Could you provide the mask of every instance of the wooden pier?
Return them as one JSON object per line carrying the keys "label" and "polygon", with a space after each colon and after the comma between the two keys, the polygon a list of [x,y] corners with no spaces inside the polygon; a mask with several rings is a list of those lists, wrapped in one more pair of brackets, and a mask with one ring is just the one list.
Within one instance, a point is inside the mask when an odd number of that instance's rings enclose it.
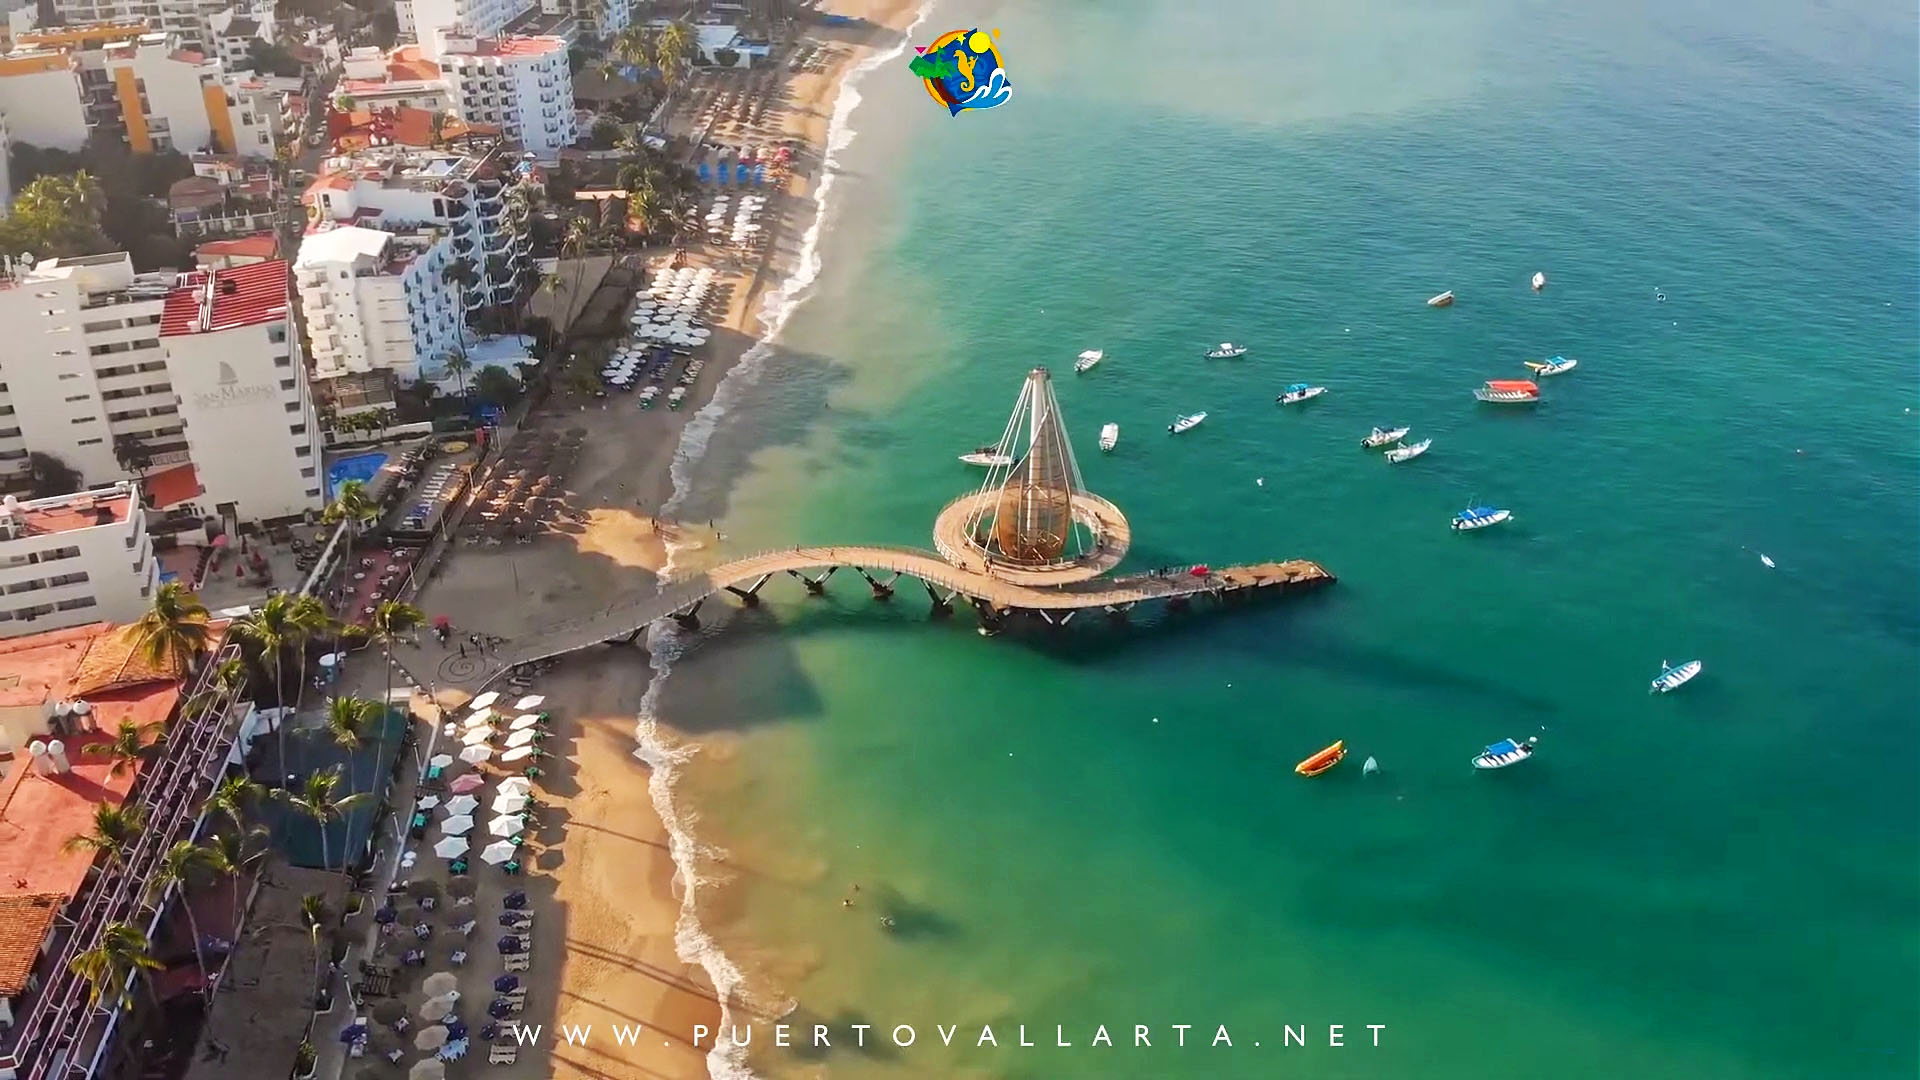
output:
{"label": "wooden pier", "polygon": [[974,608],[983,626],[992,629],[1017,616],[1030,615],[1049,625],[1062,626],[1087,610],[1121,618],[1141,602],[1162,601],[1177,605],[1197,599],[1217,600],[1301,591],[1333,583],[1336,577],[1314,561],[1296,560],[1227,567],[1195,575],[1190,569],[1069,582],[1047,588],[1023,584],[955,565],[937,553],[910,548],[856,546],[792,548],[765,552],[662,584],[660,590],[619,602],[592,615],[540,630],[501,649],[485,676],[488,682],[508,669],[607,643],[632,642],[654,622],[668,617],[692,626],[704,602],[724,592],[754,606],[764,586],[777,578],[796,578],[809,593],[822,593],[833,576],[846,571],[860,577],[876,599],[891,599],[904,578],[920,583],[935,613],[949,613],[961,601]]}

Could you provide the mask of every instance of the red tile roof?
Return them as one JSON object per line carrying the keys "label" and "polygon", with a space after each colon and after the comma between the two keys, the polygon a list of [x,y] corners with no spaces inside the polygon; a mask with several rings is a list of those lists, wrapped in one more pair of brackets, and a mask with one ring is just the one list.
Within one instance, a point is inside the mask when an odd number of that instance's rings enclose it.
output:
{"label": "red tile roof", "polygon": [[440,78],[440,66],[424,58],[418,45],[409,45],[394,49],[389,58],[388,73],[392,80],[430,80]]}
{"label": "red tile roof", "polygon": [[[143,481],[143,487],[150,496],[153,508],[163,510],[188,501],[204,493],[204,488],[198,480],[197,471],[191,463],[185,463],[147,474]],[[273,242],[269,236],[269,246]]]}
{"label": "red tile roof", "polygon": [[277,250],[277,240],[271,232],[233,239],[212,241],[199,245],[195,250],[196,257],[202,259],[218,257],[255,257],[270,260]]}
{"label": "red tile roof", "polygon": [[199,318],[204,284],[211,278],[214,283],[214,296],[208,329],[221,330],[282,320],[287,316],[289,289],[289,266],[285,260],[273,260],[217,271],[199,271],[187,276],[185,285],[169,293],[163,310],[160,333],[162,337],[185,335],[200,332]]}
{"label": "red tile roof", "polygon": [[566,49],[566,41],[558,37],[537,36],[533,37],[518,36],[497,39],[489,38],[476,40],[472,49],[464,49],[454,55],[494,56],[513,57],[542,55]]}
{"label": "red tile roof", "polygon": [[22,992],[38,959],[40,948],[51,931],[55,918],[69,898],[61,894],[46,893],[0,892],[0,997],[11,997]]}
{"label": "red tile roof", "polygon": [[20,513],[31,533],[50,534],[95,527],[104,524],[126,521],[132,497],[125,493],[103,496],[78,493],[56,504],[35,507],[23,506]]}

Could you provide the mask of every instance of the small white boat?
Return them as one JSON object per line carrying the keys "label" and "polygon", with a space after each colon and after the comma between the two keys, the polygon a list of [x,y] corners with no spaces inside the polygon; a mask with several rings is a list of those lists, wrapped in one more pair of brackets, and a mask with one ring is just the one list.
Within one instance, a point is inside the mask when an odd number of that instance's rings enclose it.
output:
{"label": "small white boat", "polygon": [[1169,433],[1177,434],[1189,431],[1198,426],[1206,419],[1208,413],[1200,412],[1192,415],[1179,417],[1168,429]]}
{"label": "small white boat", "polygon": [[1276,403],[1284,405],[1303,402],[1322,395],[1327,392],[1327,388],[1323,386],[1312,386],[1302,383],[1289,385],[1276,399]]}
{"label": "small white boat", "polygon": [[998,447],[993,445],[977,447],[973,452],[959,456],[961,462],[971,465],[990,468],[995,467],[1010,466],[1015,463],[1013,457],[999,452]]}
{"label": "small white boat", "polygon": [[1669,666],[1663,659],[1661,674],[1651,682],[1650,693],[1656,692],[1661,693],[1669,692],[1688,682],[1700,674],[1703,667],[1702,662],[1698,660],[1689,661],[1677,666]]}
{"label": "small white boat", "polygon": [[1578,361],[1557,355],[1544,362],[1529,361],[1524,364],[1538,377],[1557,375],[1572,370],[1577,367]]}
{"label": "small white boat", "polygon": [[1531,283],[1531,287],[1534,291],[1538,292],[1543,290],[1547,283],[1547,276],[1542,272],[1537,272],[1532,276]]}
{"label": "small white boat", "polygon": [[1472,765],[1477,769],[1498,769],[1507,767],[1529,759],[1534,752],[1537,742],[1537,737],[1530,737],[1523,743],[1509,738],[1488,746],[1480,755],[1472,759]]}
{"label": "small white boat", "polygon": [[1426,302],[1428,307],[1441,307],[1450,306],[1454,301],[1455,297],[1453,292],[1450,290],[1430,298]]}
{"label": "small white boat", "polygon": [[1118,424],[1109,422],[1101,428],[1098,445],[1101,452],[1111,452],[1117,444],[1120,429]]}
{"label": "small white boat", "polygon": [[1074,372],[1079,373],[1084,373],[1099,364],[1104,357],[1104,352],[1100,350],[1087,350],[1080,353],[1074,364]]}
{"label": "small white boat", "polygon": [[1397,443],[1409,433],[1410,428],[1406,427],[1387,428],[1379,427],[1374,427],[1368,436],[1362,439],[1361,448],[1373,449]]}
{"label": "small white boat", "polygon": [[1229,342],[1221,342],[1217,348],[1207,351],[1205,355],[1210,359],[1236,358],[1245,354],[1249,349],[1244,346],[1239,346]]}
{"label": "small white boat", "polygon": [[1388,463],[1399,463],[1420,456],[1428,450],[1433,440],[1429,438],[1414,444],[1398,446],[1388,451],[1385,456]]}
{"label": "small white boat", "polygon": [[1467,531],[1479,529],[1502,523],[1511,519],[1510,510],[1483,506],[1468,508],[1454,517],[1450,528],[1456,531]]}

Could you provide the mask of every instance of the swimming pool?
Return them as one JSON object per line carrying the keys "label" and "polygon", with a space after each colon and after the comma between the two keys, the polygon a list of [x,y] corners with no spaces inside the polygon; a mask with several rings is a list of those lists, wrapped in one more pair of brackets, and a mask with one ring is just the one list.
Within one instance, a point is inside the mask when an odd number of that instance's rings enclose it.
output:
{"label": "swimming pool", "polygon": [[349,480],[370,481],[386,462],[388,455],[383,452],[373,451],[340,458],[327,468],[327,497],[332,498],[340,485]]}

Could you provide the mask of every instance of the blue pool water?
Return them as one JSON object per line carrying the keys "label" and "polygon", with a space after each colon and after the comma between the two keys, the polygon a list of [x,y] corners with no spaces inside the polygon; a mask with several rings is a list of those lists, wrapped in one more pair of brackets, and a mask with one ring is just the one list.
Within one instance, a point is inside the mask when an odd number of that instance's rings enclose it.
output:
{"label": "blue pool water", "polygon": [[387,454],[375,451],[358,454],[337,460],[327,468],[327,491],[330,499],[342,483],[352,480],[370,481],[387,460]]}

